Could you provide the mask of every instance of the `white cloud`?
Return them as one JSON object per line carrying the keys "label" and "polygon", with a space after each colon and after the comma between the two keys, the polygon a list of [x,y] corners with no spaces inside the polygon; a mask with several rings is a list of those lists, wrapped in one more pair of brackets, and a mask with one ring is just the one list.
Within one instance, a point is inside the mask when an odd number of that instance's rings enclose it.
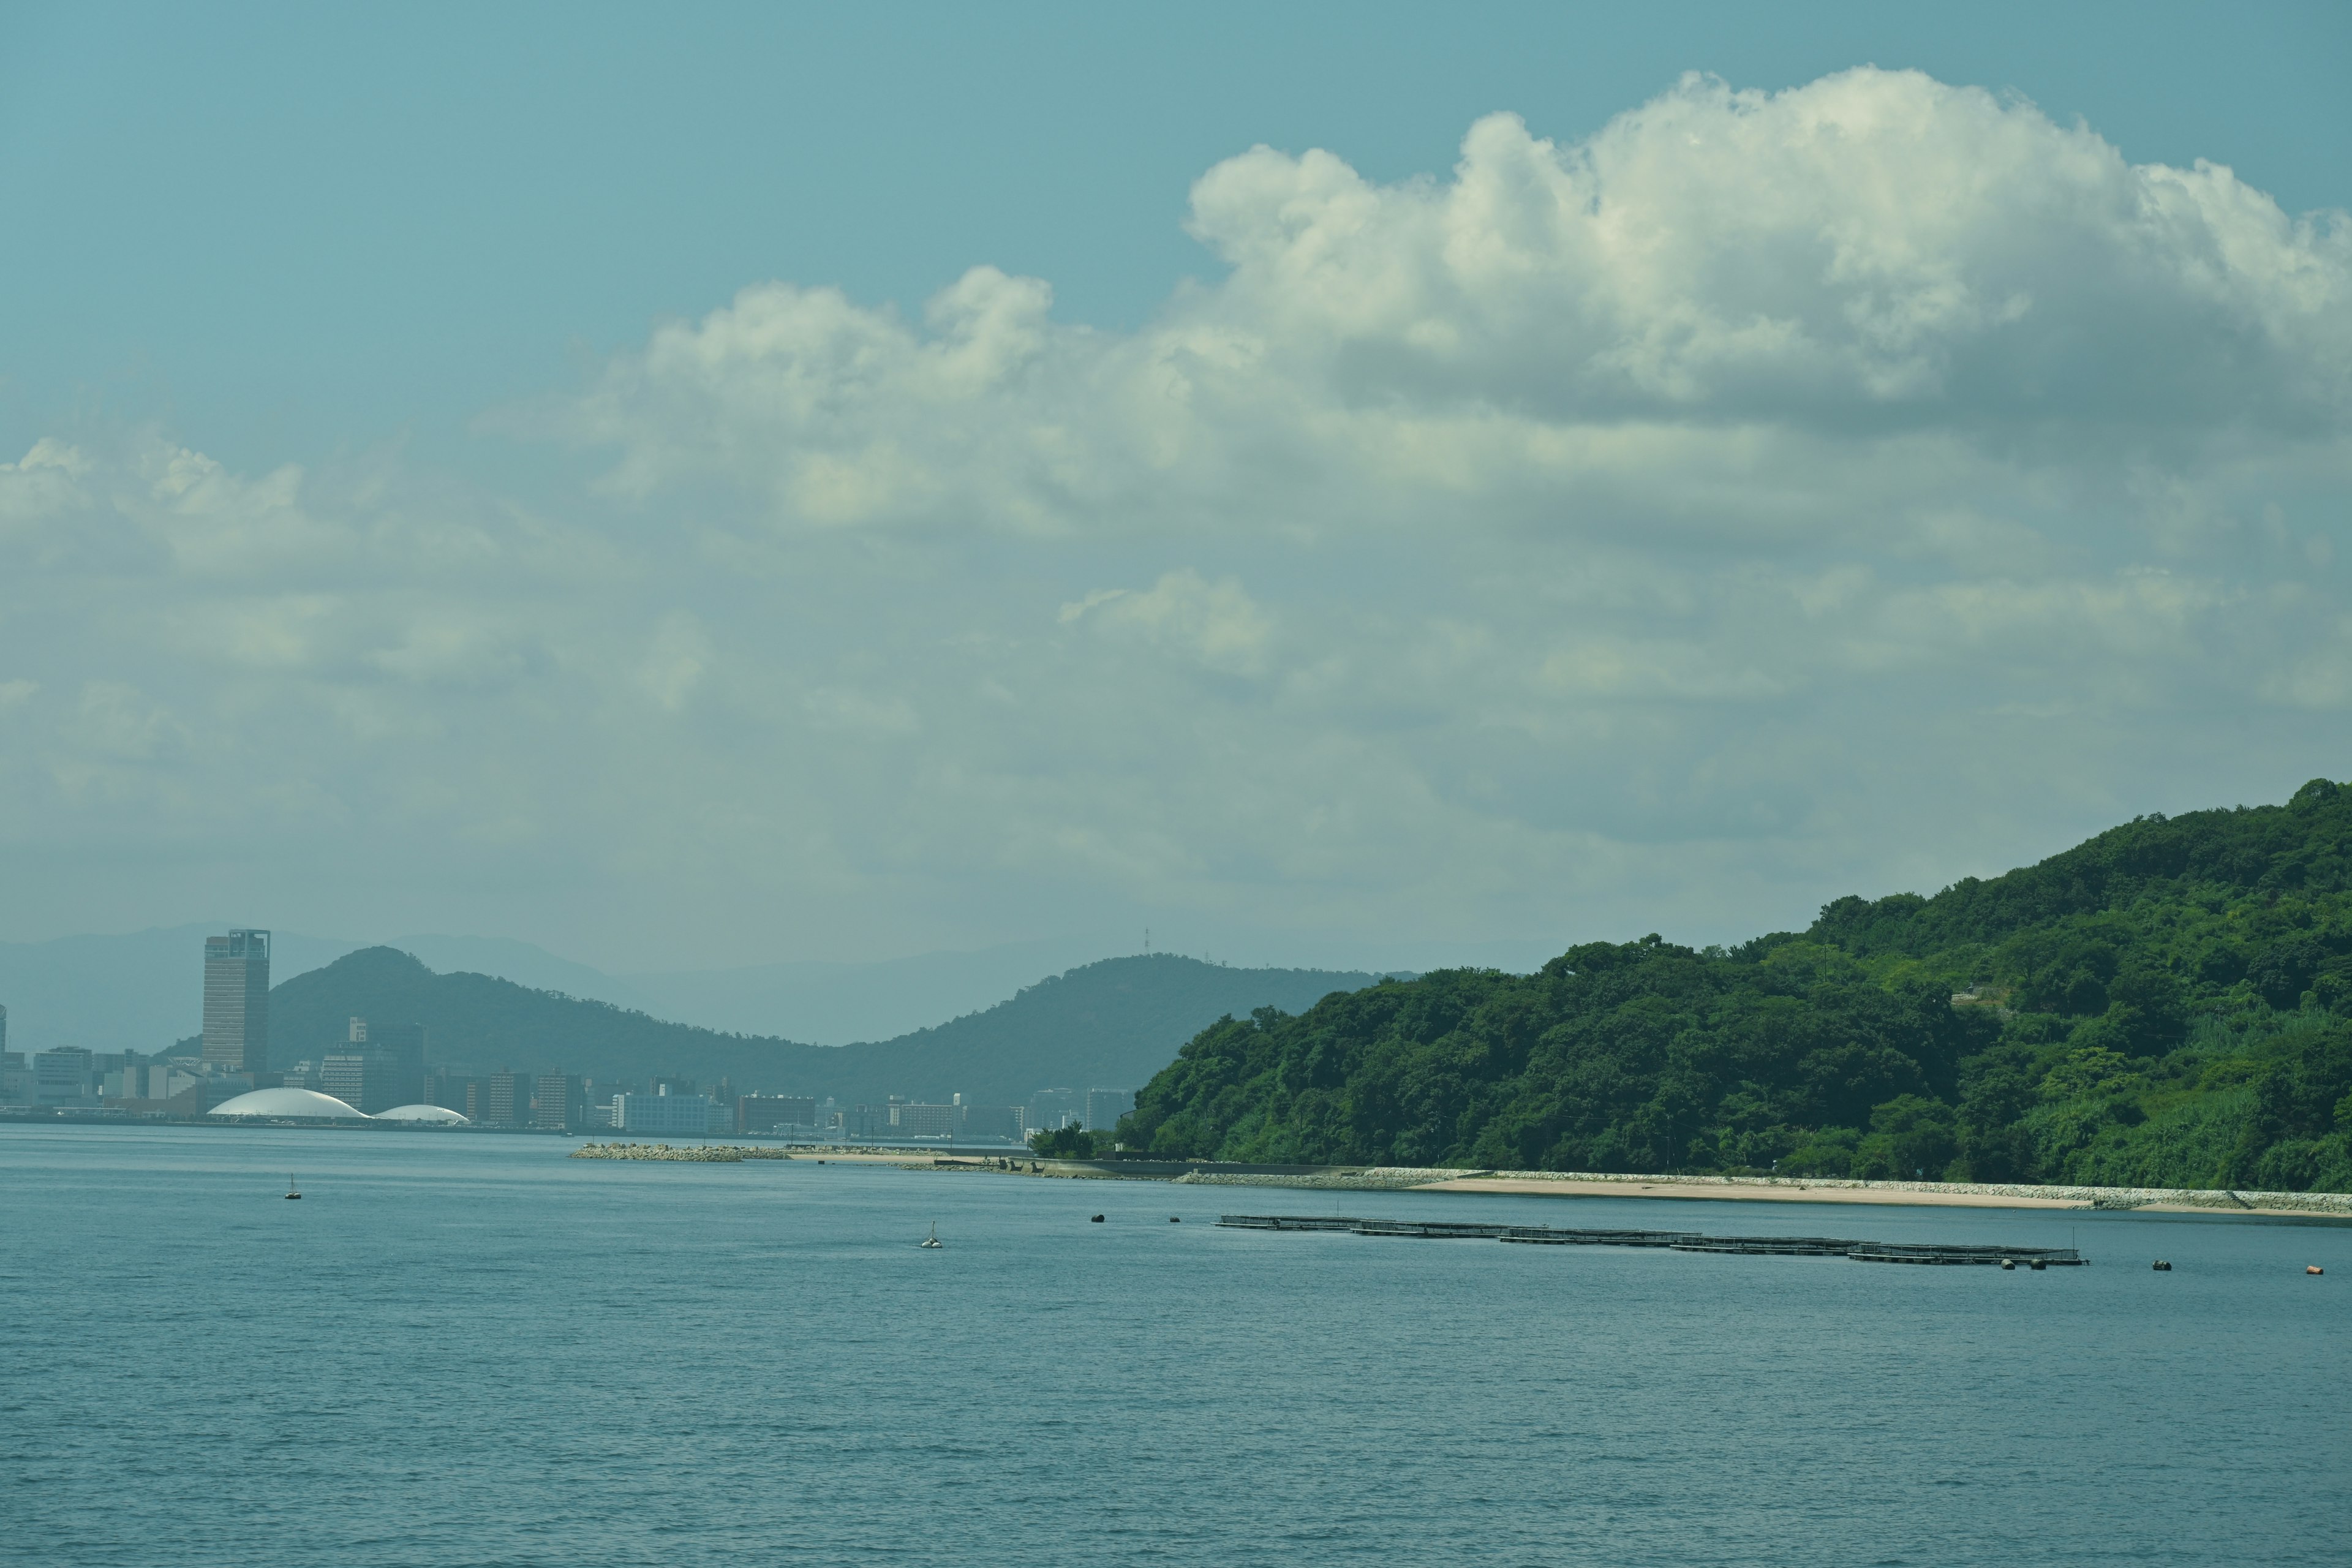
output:
{"label": "white cloud", "polygon": [[2023,441],[2098,447],[2292,441],[2340,435],[2352,380],[2352,229],[2338,214],[2294,221],[2221,167],[2134,166],[2089,131],[1914,74],[1858,70],[1773,96],[1694,78],[1575,147],[1538,139],[1509,114],[1478,122],[1450,180],[1373,185],[1330,153],[1253,151],[1213,169],[1194,188],[1191,228],[1234,269],[1220,284],[1179,294],[1149,329],[1125,337],[1053,324],[1046,286],[980,268],[931,302],[925,331],[833,292],[765,284],[617,362],[580,407],[573,432],[622,453],[612,483],[633,495],[686,476],[721,474],[764,492],[784,525],[949,523],[1025,531],[1129,528],[1150,521],[1355,531],[1375,518],[1423,528],[1529,521],[1554,531],[1612,527],[1615,511],[1706,510],[1722,525],[1843,527],[1844,468],[1885,458],[1998,480]]}
{"label": "white cloud", "polygon": [[1450,174],[1381,185],[1328,153],[1246,152],[1201,178],[1188,221],[1224,268],[1128,333],[1056,321],[1046,284],[977,267],[911,319],[831,289],[762,283],[620,355],[545,423],[595,451],[595,493],[491,497],[381,469],[239,472],[172,439],[76,434],[0,467],[0,843],[151,844],[202,893],[230,863],[300,901],[331,862],[398,927],[503,927],[624,963],[907,950],[1123,923],[1194,924],[1238,955],[1255,933],[1331,932],[1330,943],[1676,931],[1702,941],[1801,921],[1821,897],[2004,867],[2136,811],[2278,796],[2341,762],[2352,653],[2342,562],[2352,457],[2352,229],[2339,214],[2292,218],[2222,168],[2134,165],[2090,130],[1915,75],[1863,70],[1768,96],[1695,78],[1572,145],[1497,115],[1473,125]]}
{"label": "white cloud", "polygon": [[1175,653],[1213,672],[1253,677],[1264,673],[1275,628],[1270,616],[1230,577],[1212,584],[1190,568],[1165,574],[1147,591],[1103,590],[1062,607],[1058,618],[1065,625],[1088,617],[1112,636],[1128,636]]}

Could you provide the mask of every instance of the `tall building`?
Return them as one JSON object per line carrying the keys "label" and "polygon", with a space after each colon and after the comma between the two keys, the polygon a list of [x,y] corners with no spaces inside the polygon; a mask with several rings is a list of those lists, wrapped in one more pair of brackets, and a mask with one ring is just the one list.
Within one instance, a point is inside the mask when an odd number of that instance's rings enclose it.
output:
{"label": "tall building", "polygon": [[426,1087],[423,1052],[424,1027],[414,1024],[377,1026],[373,1029],[365,1018],[350,1018],[347,1042],[327,1052],[321,1060],[319,1088],[369,1115],[424,1100]]}
{"label": "tall building", "polygon": [[1114,1130],[1118,1120],[1135,1108],[1133,1091],[1103,1089],[1097,1089],[1087,1091],[1084,1124],[1088,1131],[1108,1131]]}
{"label": "tall building", "polygon": [[584,1103],[580,1078],[561,1074],[541,1074],[534,1080],[530,1125],[541,1130],[570,1131],[584,1120]]}
{"label": "tall building", "polygon": [[501,1071],[487,1079],[487,1100],[476,1121],[499,1126],[518,1126],[527,1122],[531,1080],[530,1075],[510,1071]]}
{"label": "tall building", "polygon": [[266,1072],[268,1057],[269,931],[238,929],[205,939],[203,1024],[203,1059],[226,1071]]}
{"label": "tall building", "polygon": [[389,1066],[391,1100],[386,1108],[426,1101],[425,1027],[420,1023],[374,1025],[369,1040],[372,1047],[383,1053]]}
{"label": "tall building", "polygon": [[446,1065],[428,1072],[424,1101],[470,1115],[469,1105],[487,1101],[487,1079],[453,1072]]}

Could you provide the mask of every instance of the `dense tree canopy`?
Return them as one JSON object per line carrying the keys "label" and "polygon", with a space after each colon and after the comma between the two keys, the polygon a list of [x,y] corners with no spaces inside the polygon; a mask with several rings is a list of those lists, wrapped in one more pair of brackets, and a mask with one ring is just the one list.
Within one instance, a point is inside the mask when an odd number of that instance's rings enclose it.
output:
{"label": "dense tree canopy", "polygon": [[2352,1190],[2352,792],[2315,779],[2284,805],[2139,818],[2033,867],[1940,892],[1832,902],[1809,930],[1700,952],[1652,937],[1574,948],[1530,976],[1454,970],[1328,997],[1299,1016],[1265,1009],[1206,1028],[1141,1093],[1122,1141],[1157,1153],[1234,1160],[1625,1171],[1757,1171],[1866,1176]]}

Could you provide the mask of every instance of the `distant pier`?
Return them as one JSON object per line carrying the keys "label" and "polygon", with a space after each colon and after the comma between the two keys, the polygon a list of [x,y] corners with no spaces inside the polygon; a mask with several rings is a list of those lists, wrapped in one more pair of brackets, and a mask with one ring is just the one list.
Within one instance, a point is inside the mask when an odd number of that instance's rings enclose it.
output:
{"label": "distant pier", "polygon": [[1576,1228],[1446,1221],[1350,1218],[1339,1216],[1223,1215],[1220,1226],[1264,1230],[1340,1232],[1369,1237],[1438,1239],[1483,1239],[1531,1245],[1648,1247],[1689,1252],[1779,1256],[1840,1257],[1857,1261],[1923,1265],[2079,1266],[2087,1261],[2077,1249],[1990,1245],[1909,1244],[1808,1237],[1709,1237],[1695,1232]]}

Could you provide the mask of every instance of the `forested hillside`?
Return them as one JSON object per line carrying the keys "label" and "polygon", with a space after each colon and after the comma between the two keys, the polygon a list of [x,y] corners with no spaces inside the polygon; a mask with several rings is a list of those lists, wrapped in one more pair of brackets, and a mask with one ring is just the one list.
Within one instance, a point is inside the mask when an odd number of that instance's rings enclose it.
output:
{"label": "forested hillside", "polygon": [[1328,999],[1297,1017],[1269,1009],[1208,1027],[1142,1093],[1124,1141],[1171,1154],[1286,1162],[1357,1162],[1640,1172],[1708,1171],[2352,1191],[2352,791],[2316,779],[2284,805],[2139,818],[2038,865],[1921,896],[1838,900],[1803,933],[1772,933],[1732,950],[1681,948],[1658,938],[1576,947],[1531,977],[1453,970]]}
{"label": "forested hillside", "polygon": [[1370,984],[1370,974],[1303,970],[1234,968],[1168,954],[1107,960],[1040,981],[995,1006],[888,1041],[824,1047],[665,1022],[642,1013],[473,973],[436,973],[407,953],[374,947],[297,976],[272,990],[272,1058],[280,1065],[316,1056],[346,1037],[349,1016],[425,1026],[428,1061],[483,1072],[502,1068],[590,1075],[605,1084],[675,1074],[714,1088],[723,1078],[739,1090],[833,1096],[847,1103],[879,1102],[890,1094],[933,1100],[959,1091],[973,1103],[1021,1103],[1042,1088],[1133,1088],[1166,1064],[1184,1039],[1220,1014],[1263,1005],[1304,1007],[1330,992]]}

